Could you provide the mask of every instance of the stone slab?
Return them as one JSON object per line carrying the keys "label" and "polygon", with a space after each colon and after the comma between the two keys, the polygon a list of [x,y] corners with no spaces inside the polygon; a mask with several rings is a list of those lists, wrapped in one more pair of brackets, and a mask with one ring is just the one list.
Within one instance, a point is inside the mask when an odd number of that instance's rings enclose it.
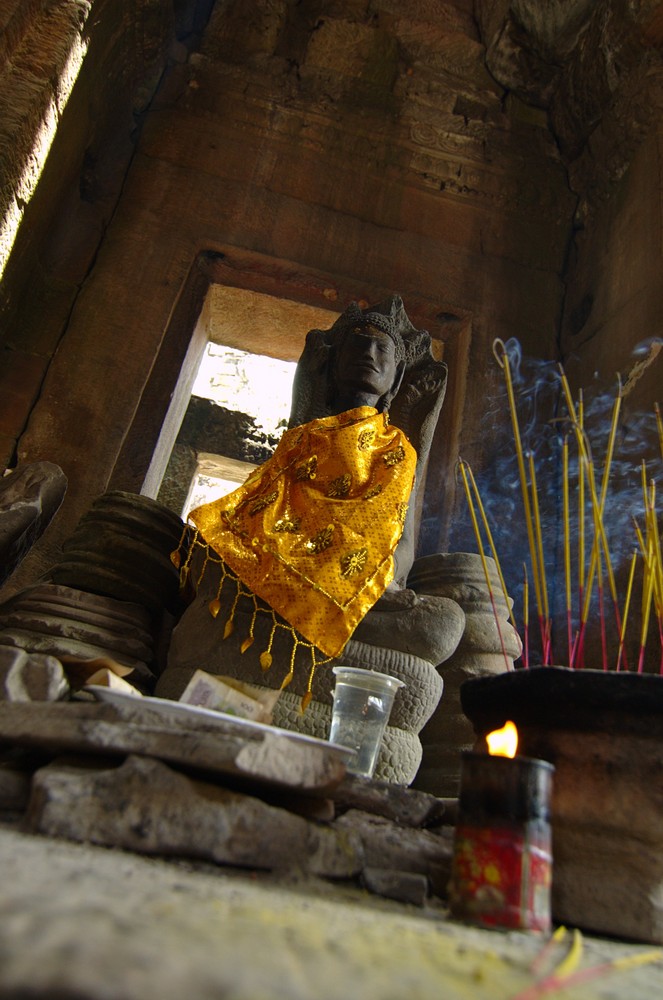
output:
{"label": "stone slab", "polygon": [[348,878],[360,872],[362,853],[361,838],[338,833],[328,826],[314,823],[256,798],[183,776],[159,760],[130,755],[118,766],[105,767],[85,761],[70,763],[57,761],[35,773],[26,821],[28,830],[67,839],[129,849],[142,853],[204,858],[217,863],[265,869],[299,869],[315,875]]}
{"label": "stone slab", "polygon": [[362,873],[362,882],[368,890],[378,895],[418,906],[424,907],[428,894],[428,880],[424,875],[408,872],[400,872],[374,867],[365,867]]}
{"label": "stone slab", "polygon": [[445,829],[438,832],[410,829],[406,831],[398,825],[384,818],[355,810],[350,810],[336,821],[336,829],[344,829],[360,837],[364,847],[365,867],[381,868],[396,871],[405,871],[427,875],[433,868],[438,876],[441,868],[450,870],[453,847],[453,830]]}
{"label": "stone slab", "polygon": [[61,658],[69,658],[88,660],[106,657],[112,652],[112,658],[123,665],[130,667],[140,675],[151,677],[151,673],[144,662],[136,659],[123,652],[115,650],[109,651],[106,647],[63,636],[49,635],[24,628],[6,628],[0,632],[0,645],[20,648],[35,653],[49,654]]}
{"label": "stone slab", "polygon": [[427,827],[442,824],[447,825],[449,803],[426,793],[390,783],[381,782],[348,774],[333,792],[333,798],[339,810],[355,809],[381,816],[408,827]]}
{"label": "stone slab", "polygon": [[64,618],[57,614],[35,611],[18,610],[0,615],[0,630],[20,630],[42,635],[93,646],[147,662],[152,659],[153,651],[151,645],[146,643],[143,637],[135,637],[129,634],[129,630],[121,632],[98,624]]}
{"label": "stone slab", "polygon": [[111,705],[79,703],[16,705],[0,705],[0,741],[19,746],[42,747],[57,752],[79,752],[120,756],[130,754],[149,756],[189,768],[223,775],[245,784],[286,788],[300,793],[326,797],[345,775],[345,765],[339,752],[323,743],[313,743],[276,729],[220,718],[209,721],[203,715],[195,715],[195,722],[174,716],[166,721],[161,713],[140,704],[140,699],[130,699],[137,702],[120,711]]}

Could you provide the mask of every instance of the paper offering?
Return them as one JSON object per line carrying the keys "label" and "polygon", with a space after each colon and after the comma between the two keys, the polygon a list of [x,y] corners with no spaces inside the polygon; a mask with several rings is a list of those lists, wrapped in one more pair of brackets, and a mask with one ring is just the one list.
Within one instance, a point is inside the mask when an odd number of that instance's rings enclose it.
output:
{"label": "paper offering", "polygon": [[259,722],[268,723],[272,722],[272,712],[279,695],[279,691],[268,691],[232,678],[212,675],[202,670],[196,670],[179,699],[183,703],[200,706]]}

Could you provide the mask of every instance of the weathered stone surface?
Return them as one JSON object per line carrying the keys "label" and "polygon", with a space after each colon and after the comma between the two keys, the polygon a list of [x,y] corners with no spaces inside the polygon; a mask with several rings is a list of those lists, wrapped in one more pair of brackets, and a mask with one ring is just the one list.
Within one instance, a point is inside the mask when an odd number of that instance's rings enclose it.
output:
{"label": "weathered stone surface", "polygon": [[64,544],[62,554],[49,573],[49,578],[55,583],[141,605],[157,617],[166,609],[174,614],[181,611],[178,586],[178,574],[170,559],[170,554],[179,544],[183,526],[180,517],[158,502],[148,497],[123,491],[110,491],[99,496],[80,520],[73,534]]}
{"label": "weathered stone surface", "polygon": [[333,798],[339,810],[354,809],[382,816],[404,826],[413,827],[422,827],[435,826],[446,820],[447,806],[443,801],[424,792],[403,788],[397,785],[370,780],[348,774],[333,792]]}
{"label": "weathered stone surface", "polygon": [[382,896],[418,906],[424,906],[428,895],[428,881],[425,875],[409,872],[401,872],[367,866],[362,871],[362,882],[369,891]]}
{"label": "weathered stone surface", "polygon": [[350,833],[341,837],[328,826],[316,824],[250,796],[232,792],[206,782],[195,781],[176,772],[160,761],[130,755],[119,767],[112,768],[56,762],[36,772],[26,822],[31,831],[74,840],[124,848],[144,853],[201,857],[223,864],[270,869],[292,868],[330,877],[350,877],[360,871],[362,851],[359,839]]}
{"label": "weathered stone surface", "polygon": [[[452,923],[440,906],[419,911],[384,902],[366,892],[313,879],[211,870],[207,864],[190,864],[0,829],[0,950],[0,991],[7,997],[54,997],[56,983],[60,996],[102,1000],[119,997],[125,1000],[180,1000],[184,997],[208,1000],[231,997],[235,1000],[312,1000],[339,1000],[339,996],[364,1000],[403,1000],[404,993],[419,1000],[447,997],[487,1000],[514,996],[533,986],[532,966],[544,944],[537,935],[500,933]],[[651,1000],[660,994],[660,963],[637,965],[642,946],[588,936],[583,941],[583,968],[625,958],[637,960],[589,984],[582,995],[593,1000]]]}
{"label": "weathered stone surface", "polygon": [[29,800],[31,786],[32,774],[44,761],[35,761],[29,752],[13,749],[0,752],[0,813],[23,813]]}
{"label": "weathered stone surface", "polygon": [[125,634],[121,635],[104,627],[100,624],[85,622],[52,614],[46,611],[30,613],[26,610],[0,613],[0,633],[6,629],[10,632],[15,629],[54,637],[56,641],[60,639],[69,640],[107,650],[110,653],[123,653],[131,659],[139,659],[145,662],[150,660],[153,652],[152,647],[141,640]]}
{"label": "weathered stone surface", "polygon": [[[105,647],[71,638],[57,636],[22,628],[7,628],[0,631],[0,645],[22,649],[32,653],[84,660],[95,659],[109,655],[109,650]],[[115,651],[111,655],[118,662],[133,669],[141,680],[152,679],[152,675],[144,662],[135,659],[122,652]]]}
{"label": "weathered stone surface", "polygon": [[453,831],[446,829],[435,832],[408,828],[406,833],[403,827],[383,817],[356,810],[350,810],[335,821],[335,828],[345,830],[360,837],[364,848],[364,866],[426,874],[433,868],[450,867],[453,848]]}
{"label": "weathered stone surface", "polygon": [[119,708],[108,705],[83,703],[15,705],[0,705],[0,740],[16,745],[106,755],[144,754],[190,768],[227,775],[251,785],[265,785],[323,797],[342,780],[345,773],[343,755],[323,743],[312,744],[292,734],[222,718],[212,718],[196,713],[192,715],[176,705],[166,718],[163,709],[154,708],[140,699],[130,698]]}
{"label": "weathered stone surface", "polygon": [[[452,655],[461,639],[465,624],[465,616],[461,607],[452,599],[404,590],[397,594],[385,596],[360,623],[353,634],[353,641],[380,646],[380,638],[389,647],[411,654],[434,665],[442,663]],[[389,636],[389,643],[383,640]]]}
{"label": "weathered stone surface", "polygon": [[62,503],[67,487],[67,478],[59,466],[49,462],[34,462],[20,467],[9,475],[0,479],[0,585],[8,578],[29,550],[32,545],[47,527]]}
{"label": "weathered stone surface", "polygon": [[152,667],[155,659],[154,629],[147,611],[139,605],[49,583],[40,583],[17,594],[0,607],[0,645],[16,647],[37,653],[50,654],[59,658],[88,660],[108,657],[134,670],[132,681],[146,691],[151,690],[153,683]]}
{"label": "weathered stone surface", "polygon": [[445,686],[444,703],[428,721],[422,733],[422,765],[414,781],[420,789],[439,796],[455,796],[459,786],[461,750],[472,748],[475,739],[472,727],[462,710],[460,702],[460,686],[467,679],[488,674],[494,674],[513,669],[513,660],[521,654],[521,644],[518,635],[508,619],[508,612],[494,560],[488,558],[487,565],[491,579],[492,601],[488,588],[480,555],[473,553],[456,552],[424,556],[414,564],[410,582],[414,589],[451,598],[462,607],[465,617],[465,628],[460,642],[451,657],[439,667]]}
{"label": "weathered stone surface", "polygon": [[28,653],[21,649],[14,649],[0,645],[0,700],[7,702],[53,702],[63,698],[69,693],[69,685],[61,662],[53,656]]}

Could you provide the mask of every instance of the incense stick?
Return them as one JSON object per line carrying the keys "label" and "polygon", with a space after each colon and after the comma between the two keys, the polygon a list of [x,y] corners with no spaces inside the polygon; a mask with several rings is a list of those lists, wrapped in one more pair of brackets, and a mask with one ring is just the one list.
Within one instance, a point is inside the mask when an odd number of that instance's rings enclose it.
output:
{"label": "incense stick", "polygon": [[637,549],[634,549],[631,561],[628,580],[626,597],[619,640],[619,646],[616,667],[617,672],[621,669],[621,662],[624,645],[626,629],[633,585],[635,570],[637,559]]}
{"label": "incense stick", "polygon": [[524,629],[524,664],[525,668],[529,668],[529,587],[526,563],[523,563],[524,576],[523,593],[523,607]]}
{"label": "incense stick", "polygon": [[478,488],[471,467],[464,462],[477,503],[479,511],[489,544],[492,556],[494,560],[506,607],[508,616],[512,623],[513,627],[517,630],[516,622],[513,610],[513,601],[510,607],[510,601],[492,534]]}
{"label": "incense stick", "polygon": [[569,666],[572,666],[572,611],[571,576],[570,529],[569,496],[568,436],[564,436],[562,452],[563,465],[562,474],[563,496],[564,565],[565,581],[565,593],[567,624],[567,642]]}
{"label": "incense stick", "polygon": [[[585,484],[584,467],[579,459],[578,464],[578,593],[579,609],[583,607],[585,576]],[[582,388],[579,392],[577,420],[580,432],[584,434],[584,398]]]}
{"label": "incense stick", "polygon": [[533,454],[530,450],[528,454],[531,494],[538,568],[540,576],[539,584],[542,598],[543,612],[540,616],[540,624],[542,641],[543,665],[548,665],[551,651],[550,646],[550,622],[548,597],[543,549],[542,534],[535,467]]}
{"label": "incense stick", "polygon": [[602,655],[602,663],[604,671],[608,669],[605,617],[604,608],[603,580],[602,569],[602,565],[600,551],[597,552],[597,583],[598,595],[599,617]]}
{"label": "incense stick", "polygon": [[466,463],[460,458],[458,464],[460,469],[470,514],[484,573],[502,651],[508,671],[512,669],[512,665],[507,654],[497,611],[492,584],[484,550],[479,527],[474,507],[466,471]]}
{"label": "incense stick", "polygon": [[590,494],[594,531],[594,539],[585,589],[580,622],[580,636],[578,650],[582,656],[585,629],[588,618],[593,580],[596,570],[599,551],[602,547],[617,627],[618,635],[621,630],[621,619],[614,576],[603,518],[611,458],[620,405],[621,388],[613,406],[612,426],[601,491],[601,501],[597,495],[593,464],[589,447],[584,432],[580,430],[568,382],[562,366],[558,365],[561,381],[578,448],[580,465],[585,467]]}
{"label": "incense stick", "polygon": [[[523,451],[508,356],[505,345],[501,339],[497,338],[493,343],[493,353],[499,366],[503,369],[515,446],[528,540],[533,571],[535,594],[538,612],[541,619],[543,612],[542,596],[540,588],[536,549]],[[496,351],[499,346],[501,358]]]}

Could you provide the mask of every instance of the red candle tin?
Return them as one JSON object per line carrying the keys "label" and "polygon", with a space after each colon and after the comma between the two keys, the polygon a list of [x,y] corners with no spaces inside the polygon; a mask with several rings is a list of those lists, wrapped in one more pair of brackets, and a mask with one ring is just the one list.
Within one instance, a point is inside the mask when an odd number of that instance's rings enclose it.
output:
{"label": "red candle tin", "polygon": [[548,932],[552,923],[550,903],[552,872],[550,813],[550,797],[554,767],[545,761],[521,757],[492,756],[486,753],[466,752],[462,756],[458,822],[456,826],[449,896],[452,916],[484,927]]}

